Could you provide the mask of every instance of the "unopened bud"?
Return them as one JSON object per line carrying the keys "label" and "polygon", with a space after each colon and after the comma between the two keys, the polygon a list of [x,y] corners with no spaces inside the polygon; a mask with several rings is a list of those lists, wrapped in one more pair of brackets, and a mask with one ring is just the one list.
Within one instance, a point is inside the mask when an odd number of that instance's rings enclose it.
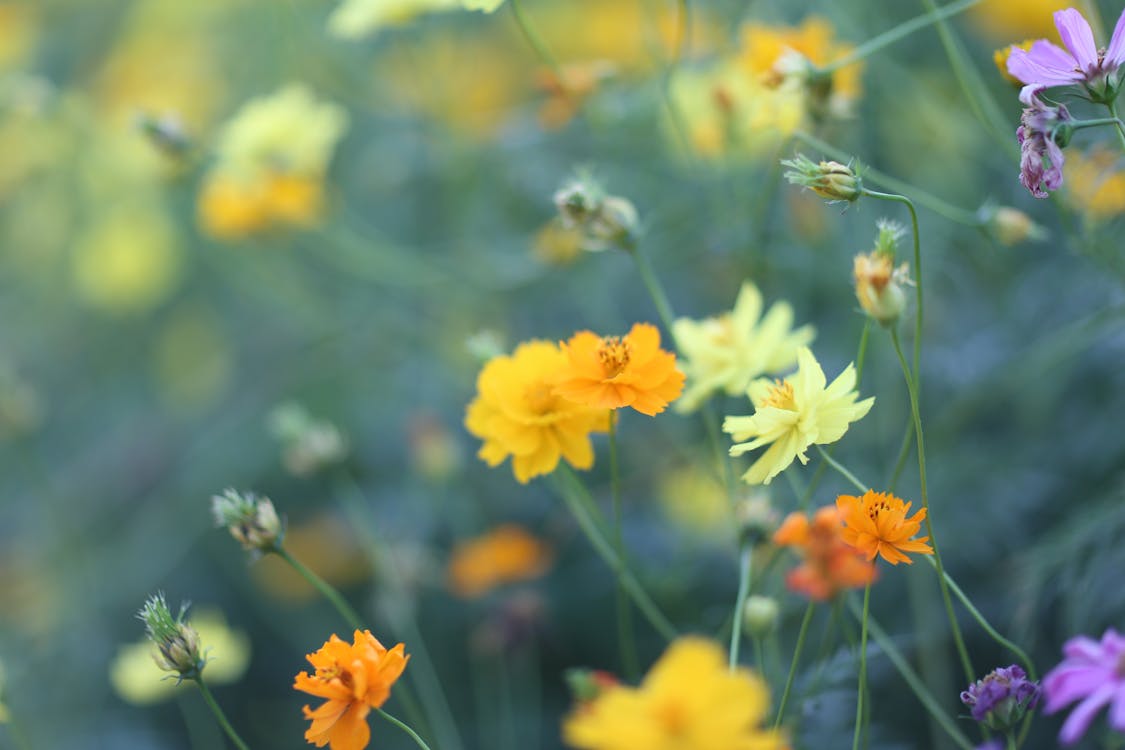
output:
{"label": "unopened bud", "polygon": [[1030,240],[1040,240],[1045,238],[1047,234],[1045,229],[1033,221],[1027,214],[1014,208],[1004,206],[996,207],[986,206],[979,212],[985,231],[998,242],[1006,246],[1010,246]]}
{"label": "unopened bud", "polygon": [[283,443],[282,461],[286,469],[295,476],[303,477],[312,475],[323,469],[341,463],[348,455],[347,441],[338,427],[330,422],[313,418],[303,406],[290,402],[279,405],[271,413],[269,419],[270,432]]}
{"label": "unopened bud", "polygon": [[157,666],[163,670],[177,673],[181,679],[191,679],[198,678],[206,662],[202,655],[198,633],[188,624],[183,621],[187,608],[186,604],[182,605],[178,615],[174,617],[169,609],[163,594],[159,593],[148,599],[137,615],[145,624],[146,634],[156,647],[153,657]]}
{"label": "unopened bud", "polygon": [[272,502],[267,498],[258,496],[252,493],[241,493],[232,489],[226,489],[221,495],[212,496],[212,513],[216,526],[227,528],[230,534],[248,551],[259,554],[273,550],[280,544],[284,535],[284,525],[278,516]]}
{"label": "unopened bud", "polygon": [[884,325],[889,325],[899,318],[905,306],[906,298],[903,286],[910,283],[907,274],[907,265],[903,264],[896,269],[892,256],[875,251],[866,255],[856,255],[854,263],[855,288],[857,299],[864,310],[871,318]]}
{"label": "unopened bud", "polygon": [[772,506],[767,495],[760,493],[755,493],[737,503],[735,510],[735,517],[739,532],[740,539],[752,545],[756,545],[772,536],[778,525],[779,518],[776,511]]}
{"label": "unopened bud", "polygon": [[601,185],[587,175],[581,174],[566,184],[555,193],[554,200],[563,227],[580,231],[582,249],[592,252],[603,251],[614,247],[629,249],[634,242],[639,225],[638,213],[632,203],[624,198],[606,194]]}
{"label": "unopened bud", "polygon": [[832,161],[813,162],[803,155],[799,153],[795,159],[781,161],[782,165],[791,168],[785,174],[786,179],[792,184],[800,185],[809,189],[821,197],[833,202],[855,202],[862,194],[862,182],[859,174],[851,166]]}
{"label": "unopened bud", "polygon": [[906,233],[906,229],[901,223],[886,219],[880,219],[877,223],[877,233],[875,245],[875,252],[881,255],[889,256],[893,260],[897,254],[899,243]]}
{"label": "unopened bud", "polygon": [[777,624],[779,613],[779,606],[776,600],[771,597],[752,595],[745,602],[742,613],[742,625],[746,633],[754,637],[761,638],[773,631]]}

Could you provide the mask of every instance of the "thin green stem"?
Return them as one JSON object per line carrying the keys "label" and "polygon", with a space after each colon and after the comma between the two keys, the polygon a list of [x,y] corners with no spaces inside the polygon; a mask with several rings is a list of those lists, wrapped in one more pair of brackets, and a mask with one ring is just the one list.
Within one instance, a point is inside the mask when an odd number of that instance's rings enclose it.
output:
{"label": "thin green stem", "polygon": [[1116,130],[1120,142],[1123,148],[1125,148],[1125,126],[1119,118],[1117,113],[1116,104],[1116,100],[1108,102],[1107,106],[1116,125]]}
{"label": "thin green stem", "polygon": [[200,675],[192,678],[198,687],[203,698],[219,724],[233,744],[241,750],[248,750],[248,746],[238,735],[230,724],[221,708]]}
{"label": "thin green stem", "polygon": [[[1112,124],[1119,129],[1125,125],[1115,114],[1114,116],[1105,118],[1097,118],[1086,120],[1077,120],[1069,124],[1074,130],[1078,130]],[[1106,105],[1113,111],[1114,103]]]}
{"label": "thin green stem", "polygon": [[743,610],[751,587],[753,545],[748,540],[743,542],[740,555],[739,576],[739,582],[733,614],[732,629],[729,651],[729,667],[733,671],[738,664],[741,639],[742,635]]}
{"label": "thin green stem", "polygon": [[811,621],[815,606],[815,602],[811,599],[807,606],[798,632],[797,641],[786,681],[782,694],[773,727],[775,731],[780,725],[784,717],[784,713],[795,677],[806,636]]}
{"label": "thin green stem", "polygon": [[423,750],[431,750],[425,742],[411,727],[379,707],[376,711],[386,720],[396,726],[410,737]]}
{"label": "thin green stem", "polygon": [[[989,636],[1003,647],[1011,651],[1020,661],[1024,665],[1031,680],[1036,681],[1038,677],[1033,663],[1028,655],[1017,645],[999,633],[976,608],[968,597],[948,573],[943,573],[945,580],[957,598]],[[936,570],[937,566],[936,560],[928,558],[930,563]]]}
{"label": "thin green stem", "polygon": [[648,259],[647,255],[643,250],[639,243],[631,243],[626,249],[633,256],[642,280],[657,310],[658,315],[667,332],[672,335],[674,315],[666,294]]}
{"label": "thin green stem", "polygon": [[512,8],[512,13],[523,35],[542,62],[549,67],[556,78],[559,87],[565,93],[568,89],[567,82],[562,69],[556,58],[552,55],[533,25],[526,16],[523,10],[521,0],[509,0],[508,4]]}
{"label": "thin green stem", "polygon": [[914,432],[912,419],[908,419],[905,429],[903,438],[900,445],[900,449],[890,478],[888,482],[888,491],[893,493],[895,487],[904,468],[912,446]]}
{"label": "thin green stem", "polygon": [[858,750],[863,723],[865,697],[867,690],[867,646],[869,607],[871,585],[868,581],[864,591],[863,607],[861,623],[861,633],[859,654],[860,660],[856,711],[852,750]]}
{"label": "thin green stem", "polygon": [[670,642],[678,636],[677,630],[655,604],[622,560],[618,557],[600,529],[590,510],[592,499],[581,481],[568,466],[560,465],[557,473],[563,477],[566,484],[561,489],[561,494],[578,523],[597,553],[616,574],[634,603],[656,631]]}
{"label": "thin green stem", "polygon": [[939,576],[939,584],[955,644],[968,682],[975,680],[975,673],[970,660],[953,607],[938,544],[935,536],[929,511],[924,436],[920,415],[916,382],[911,374],[901,347],[896,329],[892,327],[890,331],[893,345],[907,383],[915,432],[919,469],[921,504],[926,511],[925,523],[930,542],[934,551],[934,560]]}
{"label": "thin green stem", "polygon": [[1005,734],[1006,740],[1006,750],[1017,750],[1018,746],[1015,738],[1010,731]]}
{"label": "thin green stem", "polygon": [[[613,537],[616,554],[623,563],[627,564],[627,559],[623,531],[623,513],[617,443],[617,411],[610,411],[608,438],[613,516]],[[617,583],[616,601],[618,636],[624,672],[630,681],[634,681],[639,674],[639,664],[633,630],[631,612],[626,591],[619,575]]]}
{"label": "thin green stem", "polygon": [[917,31],[954,16],[980,3],[983,0],[961,0],[904,22],[858,46],[850,53],[821,68],[820,72],[829,73],[861,60]]}
{"label": "thin green stem", "polygon": [[336,589],[314,573],[302,563],[294,557],[282,545],[275,545],[271,551],[276,554],[284,560],[309,583],[329,601],[354,630],[364,630],[361,618]]}
{"label": "thin green stem", "polygon": [[722,446],[723,434],[713,399],[708,401],[701,410],[705,428],[715,459],[719,463],[723,481],[728,494],[728,502],[732,511],[734,511],[737,497],[737,482],[729,454]]}
{"label": "thin green stem", "polygon": [[826,463],[851,482],[860,492],[866,492],[871,488],[862,482],[844,466],[838,462],[821,446],[817,445],[816,447],[822,458]]}

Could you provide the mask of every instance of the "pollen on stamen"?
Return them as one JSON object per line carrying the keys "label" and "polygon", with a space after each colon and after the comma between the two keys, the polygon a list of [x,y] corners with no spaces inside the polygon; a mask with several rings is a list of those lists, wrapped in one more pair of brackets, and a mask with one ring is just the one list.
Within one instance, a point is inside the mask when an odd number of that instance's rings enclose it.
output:
{"label": "pollen on stamen", "polygon": [[621,337],[609,336],[602,339],[601,345],[597,352],[605,377],[611,378],[621,373],[629,364],[631,352],[631,348],[628,342],[623,341]]}
{"label": "pollen on stamen", "polygon": [[782,409],[791,410],[795,409],[795,398],[792,384],[787,380],[776,380],[774,386],[766,396],[762,403],[762,407],[772,407]]}

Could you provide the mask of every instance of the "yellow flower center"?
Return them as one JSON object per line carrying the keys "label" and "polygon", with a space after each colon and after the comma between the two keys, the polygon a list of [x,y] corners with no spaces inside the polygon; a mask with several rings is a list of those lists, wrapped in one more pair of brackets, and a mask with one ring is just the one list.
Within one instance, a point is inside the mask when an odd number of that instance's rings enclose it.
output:
{"label": "yellow flower center", "polygon": [[673,737],[679,737],[686,734],[688,722],[687,714],[682,705],[674,702],[668,702],[656,707],[657,720],[666,733]]}
{"label": "yellow flower center", "polygon": [[786,381],[776,380],[774,386],[766,396],[761,407],[771,407],[788,410],[792,411],[796,409],[794,391],[791,383],[787,380]]}
{"label": "yellow flower center", "polygon": [[622,372],[628,365],[630,360],[631,348],[628,342],[623,340],[619,337],[612,336],[603,338],[597,353],[605,378],[613,378]]}
{"label": "yellow flower center", "polygon": [[554,392],[550,385],[544,382],[538,382],[527,388],[524,394],[524,397],[529,409],[534,413],[541,416],[546,414],[553,410],[555,402]]}
{"label": "yellow flower center", "polygon": [[866,510],[869,517],[872,521],[876,521],[884,512],[888,513],[892,511],[892,505],[885,500],[879,499],[868,504]]}

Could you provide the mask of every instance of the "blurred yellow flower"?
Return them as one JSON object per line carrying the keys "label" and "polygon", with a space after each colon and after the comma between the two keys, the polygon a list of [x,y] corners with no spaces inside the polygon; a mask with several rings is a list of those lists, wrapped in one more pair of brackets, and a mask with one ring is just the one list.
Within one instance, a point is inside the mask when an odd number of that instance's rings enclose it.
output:
{"label": "blurred yellow flower", "polygon": [[[308,520],[289,524],[285,536],[285,547],[293,556],[302,561],[319,576],[334,586],[344,588],[367,579],[371,572],[370,564],[352,527],[334,515],[324,514]],[[280,599],[302,602],[317,598],[320,594],[307,581],[276,555],[267,555],[251,568],[252,577],[270,594]]]}
{"label": "blurred yellow flower", "polygon": [[19,66],[23,63],[37,39],[39,28],[38,14],[31,4],[11,3],[0,3],[0,71]]}
{"label": "blurred yellow flower", "polygon": [[563,266],[568,265],[578,259],[583,253],[583,232],[579,226],[568,226],[556,216],[543,226],[535,236],[532,242],[532,251],[534,256],[543,262],[552,265]]}
{"label": "blurred yellow flower", "polygon": [[583,750],[783,750],[788,746],[781,732],[760,728],[769,708],[768,687],[760,677],[745,668],[730,669],[722,649],[712,642],[696,637],[684,637],[673,642],[637,688],[616,684],[608,685],[591,700],[582,703],[564,720],[563,733],[566,745]]}
{"label": "blurred yellow flower", "polygon": [[1047,38],[1058,39],[1056,28],[1053,19],[1053,12],[1074,6],[1073,0],[985,0],[970,9],[967,16],[974,24],[992,38],[1001,41],[1009,41],[1014,38]]}
{"label": "blurred yellow flower", "polygon": [[[118,647],[117,653],[109,664],[109,681],[117,695],[130,704],[142,706],[158,703],[167,699],[184,687],[176,679],[168,679],[168,673],[159,667],[153,657],[154,651],[152,643],[147,637],[138,642]],[[208,684],[227,684],[235,682],[243,676],[249,664],[251,651],[250,639],[243,631],[231,629],[220,611],[215,609],[198,609],[192,614],[191,625],[197,632],[206,652],[206,675]]]}
{"label": "blurred yellow flower", "polygon": [[328,20],[328,31],[335,36],[347,39],[358,39],[372,34],[387,26],[393,26],[407,23],[419,16],[430,13],[459,7],[460,0],[346,0],[333,11]]}
{"label": "blurred yellow flower", "polygon": [[143,312],[162,302],[172,291],[179,275],[181,250],[175,228],[162,207],[146,200],[108,209],[79,240],[74,249],[73,278],[81,299],[100,310],[117,314]]}
{"label": "blurred yellow flower", "polygon": [[749,385],[748,394],[755,408],[753,416],[726,416],[722,430],[731,434],[735,443],[730,450],[730,455],[738,456],[766,445],[770,446],[743,475],[743,480],[750,484],[767,484],[796,459],[807,464],[806,449],[815,444],[828,444],[839,440],[846,432],[850,424],[866,415],[874,402],[874,397],[857,402],[855,367],[851,364],[828,386],[823,370],[809,349],[801,348],[798,352],[798,371],[782,381],[758,380]]}
{"label": "blurred yellow flower", "polygon": [[484,366],[477,379],[477,395],[467,408],[465,427],[484,442],[477,455],[492,467],[497,466],[511,455],[514,477],[521,483],[528,483],[533,477],[553,472],[562,458],[577,469],[588,469],[593,466],[594,456],[590,433],[607,431],[609,411],[570,401],[556,393],[555,379],[567,364],[567,355],[554,343],[543,341],[530,341],[520,345],[511,356],[496,356]]}
{"label": "blurred yellow flower", "polygon": [[798,348],[809,345],[815,336],[814,327],[807,325],[793,331],[793,309],[784,301],[776,303],[763,315],[763,297],[754,284],[748,281],[742,284],[733,310],[716,317],[699,320],[680,318],[673,325],[673,334],[688,380],[687,389],[676,405],[677,411],[691,412],[697,409],[714,393],[721,390],[730,395],[744,393],[751,381],[762,374],[775,374],[791,369],[796,362]]}
{"label": "blurred yellow flower", "polygon": [[453,551],[448,566],[447,577],[449,588],[458,596],[465,598],[478,598],[504,584],[541,577],[549,568],[552,560],[551,551],[545,544],[520,526],[513,524],[504,524],[481,536],[459,544]]}
{"label": "blurred yellow flower", "polygon": [[1093,222],[1101,222],[1125,213],[1125,173],[1121,167],[1121,157],[1117,152],[1101,146],[1096,146],[1089,151],[1068,153],[1066,167],[1066,190],[1063,194],[1066,202]]}
{"label": "blurred yellow flower", "polygon": [[689,464],[660,473],[657,487],[658,497],[665,516],[677,526],[703,537],[709,537],[729,527],[731,520],[731,508],[726,489],[716,472],[707,470],[697,464]]}

